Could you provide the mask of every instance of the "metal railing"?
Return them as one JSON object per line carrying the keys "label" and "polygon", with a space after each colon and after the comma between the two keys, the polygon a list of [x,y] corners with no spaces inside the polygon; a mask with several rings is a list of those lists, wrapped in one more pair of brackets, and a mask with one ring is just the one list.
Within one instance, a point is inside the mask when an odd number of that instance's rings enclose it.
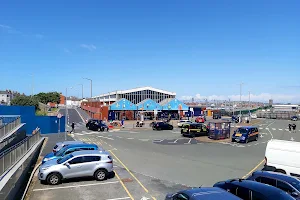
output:
{"label": "metal railing", "polygon": [[9,116],[0,116],[0,121],[1,119],[2,123],[0,126],[0,140],[12,130],[17,127],[17,126],[21,124],[21,120],[20,116],[11,116],[7,115]]}
{"label": "metal railing", "polygon": [[0,152],[0,176],[7,170],[12,166],[18,162],[31,148],[34,144],[41,139],[40,131],[41,130],[37,129],[32,136],[27,137],[23,140],[6,150],[2,152]]}

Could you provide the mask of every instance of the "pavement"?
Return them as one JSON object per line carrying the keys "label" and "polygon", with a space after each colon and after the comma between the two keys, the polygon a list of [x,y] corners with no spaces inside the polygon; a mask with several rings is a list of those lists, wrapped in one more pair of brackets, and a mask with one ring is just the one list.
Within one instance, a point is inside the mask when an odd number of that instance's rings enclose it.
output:
{"label": "pavement", "polygon": [[[296,141],[300,142],[300,122],[295,122],[298,128],[295,134],[288,131],[289,120],[259,119],[255,125],[259,128],[260,135],[259,140],[244,144],[220,141],[217,143],[211,143],[201,142],[188,138],[183,138],[180,133],[180,129],[176,128],[171,131],[135,130],[114,130],[107,132],[98,132],[86,130],[85,125],[82,121],[76,122],[75,133],[71,135],[74,139],[96,144],[111,152],[114,159],[115,169],[115,176],[103,182],[98,182],[93,180],[79,179],[83,181],[68,181],[58,186],[41,185],[38,181],[35,185],[31,199],[101,199],[105,200],[130,199],[164,199],[165,195],[188,187],[211,186],[216,182],[232,178],[245,178],[254,171],[262,168],[265,150],[267,143],[270,139],[279,139]],[[75,116],[77,112],[69,111],[71,121],[74,121],[82,117]]]}

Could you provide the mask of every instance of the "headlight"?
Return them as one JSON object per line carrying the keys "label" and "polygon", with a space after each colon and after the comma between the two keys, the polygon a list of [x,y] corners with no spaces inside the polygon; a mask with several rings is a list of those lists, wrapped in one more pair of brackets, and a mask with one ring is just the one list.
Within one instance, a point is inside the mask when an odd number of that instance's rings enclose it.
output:
{"label": "headlight", "polygon": [[43,161],[45,162],[50,160],[50,158],[44,158]]}
{"label": "headlight", "polygon": [[245,139],[244,135],[242,138],[241,136],[241,140],[245,140]]}

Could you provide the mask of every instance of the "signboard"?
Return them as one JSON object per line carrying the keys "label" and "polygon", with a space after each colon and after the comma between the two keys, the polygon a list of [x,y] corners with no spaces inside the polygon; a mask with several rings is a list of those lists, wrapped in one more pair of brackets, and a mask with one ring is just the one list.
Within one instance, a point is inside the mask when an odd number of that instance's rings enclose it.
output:
{"label": "signboard", "polygon": [[60,113],[59,114],[58,112],[57,117],[59,120],[62,116],[62,114]]}

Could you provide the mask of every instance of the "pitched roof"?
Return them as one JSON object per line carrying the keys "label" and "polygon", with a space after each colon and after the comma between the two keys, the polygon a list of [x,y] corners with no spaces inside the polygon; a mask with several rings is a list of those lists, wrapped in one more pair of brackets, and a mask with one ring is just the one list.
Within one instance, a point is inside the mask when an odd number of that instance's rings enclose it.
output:
{"label": "pitched roof", "polygon": [[158,103],[163,106],[164,105],[175,99],[176,98],[168,98],[166,99],[165,99],[160,102]]}

